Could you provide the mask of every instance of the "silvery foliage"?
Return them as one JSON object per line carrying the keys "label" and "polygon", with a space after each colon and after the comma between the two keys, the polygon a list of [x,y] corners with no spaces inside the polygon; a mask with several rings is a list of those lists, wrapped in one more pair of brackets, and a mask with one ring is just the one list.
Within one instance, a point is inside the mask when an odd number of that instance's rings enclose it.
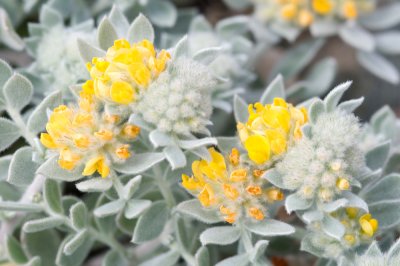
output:
{"label": "silvery foliage", "polygon": [[[328,214],[344,207],[355,207],[371,213],[379,222],[379,235],[385,234],[398,225],[399,219],[395,207],[399,200],[399,189],[400,175],[384,171],[390,161],[390,144],[386,139],[382,139],[377,145],[363,152],[356,145],[357,139],[350,139],[355,136],[360,137],[360,130],[352,112],[364,102],[362,98],[343,102],[339,104],[340,99],[351,83],[347,82],[333,89],[323,101],[316,99],[301,104],[309,107],[309,115],[310,123],[303,128],[304,137],[293,148],[289,150],[280,163],[274,168],[268,170],[264,177],[276,186],[290,191],[294,189],[287,182],[282,172],[287,171],[286,167],[294,168],[290,178],[297,177],[305,170],[319,172],[324,168],[316,167],[317,163],[301,162],[308,159],[308,153],[313,153],[315,158],[324,159],[327,151],[331,151],[332,147],[323,151],[319,150],[331,141],[335,141],[339,149],[351,148],[347,153],[348,158],[347,166],[353,170],[360,168],[354,172],[355,180],[350,180],[352,187],[350,191],[343,191],[329,202],[321,202],[315,199],[305,199],[295,192],[289,193],[285,201],[285,207],[288,212],[296,211],[296,213],[303,222],[309,225],[313,224],[318,226],[309,227],[310,233],[303,239],[301,249],[320,257],[334,258],[338,260],[353,255],[341,241],[345,231],[343,224]],[[316,150],[307,146],[314,136],[319,143]],[[237,118],[245,109],[240,110],[240,101],[237,101],[235,107]],[[277,89],[270,95],[284,97],[283,89]],[[329,130],[335,135],[328,139],[323,136],[325,130]],[[321,119],[328,119],[332,125],[324,124]],[[289,159],[292,154],[297,155],[299,160]],[[336,112],[342,113],[342,118],[335,117]],[[344,151],[334,151],[334,157]],[[288,165],[285,165],[285,160],[290,160]],[[321,182],[325,179],[321,172],[322,176]],[[347,132],[339,132],[343,129]],[[399,161],[397,157],[397,165]]]}
{"label": "silvery foliage", "polygon": [[[183,37],[171,50],[172,54],[172,61],[168,66],[166,72],[160,75],[160,80],[151,85],[143,99],[139,100],[136,108],[137,113],[133,113],[130,118],[130,122],[136,124],[141,127],[143,131],[148,133],[149,139],[155,148],[161,147],[165,156],[174,169],[186,166],[186,159],[183,149],[205,158],[210,158],[205,146],[217,144],[215,138],[197,138],[191,133],[201,133],[209,135],[209,131],[205,126],[210,124],[209,120],[211,113],[211,95],[218,82],[223,82],[220,77],[210,71],[208,65],[213,62],[213,57],[218,54],[219,49],[211,48],[205,48],[193,54],[189,54],[187,37]],[[155,38],[154,29],[145,16],[140,15],[130,24],[118,8],[114,6],[109,15],[100,22],[97,33],[99,49],[80,39],[78,44],[83,60],[88,62],[94,56],[105,56],[105,49],[111,46],[116,39],[125,38],[131,42],[139,41],[146,39],[153,42]],[[168,103],[163,104],[162,100],[168,95]],[[182,76],[179,81],[175,76]],[[166,86],[165,82],[169,82],[170,86]],[[188,119],[196,116],[196,119]],[[128,160],[127,164],[133,163]]]}
{"label": "silvery foliage", "polygon": [[213,103],[215,107],[220,108],[228,112],[231,112],[230,104],[226,102],[236,93],[243,92],[243,88],[248,87],[250,83],[256,79],[255,74],[251,71],[254,69],[255,59],[258,49],[248,36],[249,28],[249,19],[245,16],[237,16],[219,21],[214,27],[208,22],[204,16],[200,15],[193,19],[190,25],[188,35],[188,40],[190,53],[194,54],[208,47],[214,47],[220,49],[218,55],[210,65],[210,69],[215,73],[228,81],[222,84],[214,90]]}
{"label": "silvery foliage", "polygon": [[67,26],[64,25],[64,20],[61,13],[45,4],[40,10],[39,23],[32,23],[28,24],[28,28],[30,36],[24,40],[28,52],[35,60],[24,72],[29,74],[32,80],[39,83],[38,88],[43,88],[42,92],[36,91],[35,93],[45,95],[55,91],[62,91],[66,97],[70,86],[89,77],[85,67],[82,63],[77,44],[77,39],[82,38],[91,43],[95,43],[93,21],[89,20],[75,25]]}
{"label": "silvery foliage", "polygon": [[[310,31],[312,36],[317,39],[325,39],[333,36],[337,36],[344,42],[357,51],[356,57],[361,66],[367,70],[372,74],[392,84],[398,84],[400,81],[400,74],[394,65],[387,58],[400,53],[400,51],[396,45],[400,39],[400,33],[392,28],[400,23],[398,14],[400,11],[400,3],[394,2],[377,8],[375,11],[365,15],[354,21],[347,21],[343,22],[330,19],[325,19],[318,20],[310,26]],[[275,43],[282,37],[289,41],[295,41],[302,31],[302,29],[279,22],[272,23],[266,27],[263,23],[254,18],[252,25],[252,29],[256,36],[260,36],[259,39],[271,38],[270,34],[276,34]],[[252,6],[254,2],[251,0],[224,0],[225,3],[233,9],[240,10]]]}
{"label": "silvery foliage", "polygon": [[68,1],[60,0],[48,0],[47,3],[51,8],[55,9],[62,14],[64,18],[70,18],[73,22],[78,23],[93,17],[100,17],[109,11],[113,5],[118,6],[128,17],[131,21],[141,13],[148,17],[151,22],[158,27],[167,28],[174,26],[178,16],[178,11],[174,4],[169,0],[115,0],[117,1],[109,0],[72,0]]}
{"label": "silvery foliage", "polygon": [[15,27],[18,27],[25,18],[27,14],[31,13],[33,9],[39,0],[5,0],[0,2],[0,41],[11,49],[19,51],[24,48],[24,43],[22,39],[15,31]]}
{"label": "silvery foliage", "polygon": [[359,255],[356,255],[354,259],[343,259],[339,261],[338,266],[349,266],[353,265],[362,266],[392,266],[399,265],[400,261],[400,241],[398,240],[393,244],[387,252],[382,252],[377,242],[373,242],[366,251]]}
{"label": "silvery foliage", "polygon": [[[190,172],[188,161],[208,156],[204,146],[216,144],[216,138],[197,139],[193,136],[172,136],[156,129],[156,125],[146,123],[140,115],[132,115],[130,119],[144,130],[140,140],[134,143],[137,153],[127,163],[112,166],[116,174],[106,180],[95,176],[83,179],[80,171],[68,172],[59,168],[54,158],[47,159],[46,154],[36,135],[44,130],[50,111],[62,103],[63,96],[60,91],[51,92],[37,107],[32,107],[32,94],[43,94],[27,78],[14,72],[8,64],[0,60],[0,110],[10,118],[0,118],[0,151],[20,147],[11,155],[0,157],[0,250],[6,251],[6,260],[16,264],[31,265],[81,265],[87,258],[92,249],[106,246],[110,248],[103,258],[103,265],[175,265],[183,260],[187,265],[269,265],[264,251],[272,239],[262,239],[294,233],[293,227],[272,219],[267,219],[261,223],[244,223],[237,226],[220,225],[221,219],[215,212],[202,208],[197,200],[192,200],[177,187],[176,177],[182,172]],[[356,206],[369,210],[380,223],[379,235],[385,236],[393,232],[400,219],[399,198],[400,176],[392,173],[400,170],[399,141],[397,132],[399,124],[392,111],[386,107],[377,112],[370,121],[361,145],[368,170],[360,179],[361,188],[356,187],[339,201],[335,201],[324,210],[333,210],[339,206]],[[117,8],[101,21],[98,31],[99,48],[80,40],[79,48],[86,62],[94,56],[102,56],[116,38],[125,37],[132,42],[139,38],[153,39],[155,34],[150,24],[142,15],[130,25]],[[306,99],[324,92],[329,87],[334,75],[334,62],[329,58],[310,71],[306,81],[297,83],[287,91],[290,99]],[[309,63],[316,52],[302,44],[279,66],[285,78],[294,77]],[[210,57],[215,57],[217,49],[206,49],[194,54],[190,53],[187,38],[183,38],[171,51],[173,55],[182,59],[188,58],[206,66]],[[338,104],[342,89],[330,94],[324,103],[325,107],[351,112],[362,103],[362,99],[352,100]],[[278,77],[270,84],[261,97],[260,102],[270,104],[275,96],[285,98],[283,78]],[[220,258],[209,245],[226,245],[239,241],[237,254],[219,262]],[[321,239],[335,242],[340,234],[340,225],[327,223],[320,231]],[[49,5],[76,23],[86,16],[62,8],[67,1],[50,1]],[[239,97],[234,97],[235,118],[243,123],[247,120],[247,104]],[[299,210],[295,212],[305,223],[326,218],[324,211],[305,211]],[[234,146],[239,146],[237,137],[222,137],[218,139],[219,150],[227,152]],[[76,189],[87,194],[82,198],[62,194],[67,182],[75,182]],[[315,248],[304,240],[301,248],[323,258],[325,251],[315,252]],[[337,258],[339,265],[352,265],[354,257],[346,254]],[[369,258],[378,253],[375,247],[369,249],[367,254]],[[129,237],[135,245],[129,246],[120,241]],[[358,263],[366,262],[360,252],[356,257]],[[21,147],[16,142],[19,138],[28,145]],[[393,248],[388,254],[397,254],[397,248]],[[322,45],[316,41],[311,45],[318,48]],[[336,245],[337,254],[342,252],[341,247]],[[335,261],[328,261],[326,265],[335,265]],[[310,100],[301,104],[310,107]],[[313,107],[316,116],[320,109]],[[143,250],[151,250],[149,254],[143,254]],[[221,81],[222,77],[213,77]]]}

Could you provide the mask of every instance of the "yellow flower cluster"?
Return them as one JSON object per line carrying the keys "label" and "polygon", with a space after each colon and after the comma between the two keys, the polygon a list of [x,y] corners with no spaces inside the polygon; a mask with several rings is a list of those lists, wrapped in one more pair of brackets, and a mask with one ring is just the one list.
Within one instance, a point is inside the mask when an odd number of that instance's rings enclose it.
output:
{"label": "yellow flower cluster", "polygon": [[142,91],[146,89],[152,81],[159,76],[159,74],[165,70],[167,61],[170,59],[170,54],[164,50],[157,52],[152,43],[147,40],[142,41],[131,45],[126,39],[120,39],[115,41],[113,46],[108,49],[105,58],[93,58],[91,63],[87,63],[87,68],[90,73],[91,79],[84,84],[84,90],[95,95],[104,101],[123,105],[129,104],[135,101]]}
{"label": "yellow flower cluster", "polygon": [[104,112],[98,110],[95,98],[83,90],[80,95],[79,106],[70,107],[62,105],[54,109],[46,126],[47,133],[42,133],[40,139],[43,145],[49,149],[56,150],[59,154],[58,164],[62,168],[68,170],[73,170],[76,166],[84,164],[83,176],[93,175],[96,171],[104,178],[108,176],[110,171],[109,165],[113,161],[123,161],[131,156],[130,147],[129,143],[136,138],[140,131],[137,126],[124,123],[120,117],[116,115],[110,115]]}
{"label": "yellow flower cluster", "polygon": [[277,18],[301,27],[309,27],[317,17],[333,17],[342,20],[352,20],[357,18],[361,14],[372,11],[375,7],[375,2],[372,0],[340,0],[342,1],[334,0],[254,0],[257,4],[256,9],[256,13],[258,17],[269,20]]}
{"label": "yellow flower cluster", "polygon": [[234,223],[242,217],[250,217],[256,220],[263,220],[266,215],[266,205],[275,201],[283,200],[284,196],[280,190],[267,184],[265,180],[261,178],[263,171],[245,165],[241,163],[239,151],[234,148],[227,158],[213,148],[209,148],[209,152],[212,158],[210,162],[203,160],[194,161],[192,165],[193,176],[182,175],[182,183],[183,187],[193,194],[196,194],[199,200],[204,207],[210,207],[219,210],[225,221],[229,223]]}
{"label": "yellow flower cluster", "polygon": [[378,229],[378,221],[372,217],[371,213],[363,213],[357,208],[349,207],[343,212],[339,215],[336,213],[331,214],[334,216],[338,216],[341,222],[345,227],[346,232],[343,238],[346,245],[352,246],[357,245],[361,242],[365,243],[370,242]]}
{"label": "yellow flower cluster", "polygon": [[249,112],[249,117],[246,123],[238,123],[237,127],[240,139],[248,153],[250,159],[257,164],[261,165],[270,161],[272,156],[280,155],[286,151],[289,145],[302,136],[301,126],[305,124],[308,119],[306,108],[297,108],[287,103],[283,98],[275,98],[272,104],[268,104],[264,106],[260,103],[250,104],[248,108]]}

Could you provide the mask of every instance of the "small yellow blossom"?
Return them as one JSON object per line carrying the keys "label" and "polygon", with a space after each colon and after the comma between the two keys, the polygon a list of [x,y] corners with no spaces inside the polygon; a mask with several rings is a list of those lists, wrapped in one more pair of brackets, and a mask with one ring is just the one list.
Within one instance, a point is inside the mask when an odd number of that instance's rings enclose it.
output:
{"label": "small yellow blossom", "polygon": [[378,228],[378,222],[376,219],[372,218],[371,214],[368,213],[363,215],[359,218],[359,223],[361,227],[362,232],[368,236],[371,237],[374,235]]}
{"label": "small yellow blossom", "polygon": [[313,23],[314,19],[313,13],[306,9],[302,9],[299,13],[298,18],[298,23],[301,27],[305,27],[304,28],[309,26]]}
{"label": "small yellow blossom", "polygon": [[262,21],[267,23],[274,22],[286,23],[287,24],[303,28],[307,28],[315,21],[320,21],[326,19],[333,19],[341,21],[346,20],[353,20],[358,18],[360,14],[364,14],[373,11],[376,5],[376,1],[372,0],[302,0],[252,0],[255,4],[255,16]]}
{"label": "small yellow blossom", "polygon": [[354,0],[347,0],[343,5],[342,9],[343,15],[345,18],[349,19],[353,19],[357,18],[358,15],[358,11],[357,6]]}
{"label": "small yellow blossom", "polygon": [[297,7],[296,5],[292,3],[288,3],[283,6],[281,10],[281,14],[282,18],[288,21],[294,19],[297,14]]}
{"label": "small yellow blossom", "polygon": [[350,188],[350,184],[348,180],[344,178],[338,178],[336,182],[336,187],[341,190],[348,190]]}
{"label": "small yellow blossom", "polygon": [[288,147],[297,139],[302,137],[301,128],[308,120],[306,108],[297,108],[287,103],[283,98],[275,98],[272,104],[268,104],[264,106],[260,103],[252,104],[249,105],[249,116],[248,120],[245,124],[239,123],[237,126],[239,137],[248,153],[250,159],[257,164],[264,164],[270,161],[275,156],[280,155],[286,151]]}
{"label": "small yellow blossom", "polygon": [[164,50],[157,52],[152,43],[147,40],[142,41],[137,43],[131,44],[125,39],[120,39],[115,41],[113,46],[108,49],[104,58],[93,58],[91,63],[87,63],[87,68],[92,79],[83,84],[82,88],[86,93],[93,94],[105,101],[123,105],[127,105],[135,101],[142,91],[146,89],[152,81],[158,77],[160,73],[166,69],[166,64],[170,58],[170,54]]}
{"label": "small yellow blossom", "polygon": [[378,221],[372,217],[371,213],[366,213],[361,210],[357,208],[351,207],[346,208],[342,209],[330,214],[334,217],[339,220],[345,228],[345,233],[343,237],[344,244],[345,244],[351,247],[357,245],[361,243],[367,244],[371,242],[378,229]]}
{"label": "small yellow blossom", "polygon": [[82,175],[86,176],[91,175],[97,172],[104,178],[108,176],[110,172],[110,164],[114,161],[123,161],[131,156],[130,150],[130,145],[124,142],[127,138],[127,134],[131,140],[132,135],[138,136],[130,132],[137,132],[140,130],[134,125],[120,124],[120,116],[106,114],[104,111],[99,112],[95,102],[92,96],[83,91],[77,107],[70,107],[62,105],[54,109],[46,126],[47,133],[42,133],[40,137],[41,143],[46,147],[59,153],[58,165],[62,168],[68,170],[72,170],[79,165],[84,165]]}
{"label": "small yellow blossom", "polygon": [[192,168],[193,176],[182,175],[182,186],[193,194],[196,194],[202,206],[219,210],[224,220],[229,223],[234,223],[242,216],[257,220],[262,220],[266,215],[265,207],[268,203],[283,200],[283,194],[279,189],[266,184],[266,180],[259,178],[264,172],[243,164],[240,159],[240,153],[235,147],[228,156],[224,156],[211,147],[209,151],[212,161],[200,160],[192,162]]}
{"label": "small yellow blossom", "polygon": [[334,1],[330,0],[312,0],[312,7],[315,12],[321,15],[326,15],[330,13],[334,8]]}

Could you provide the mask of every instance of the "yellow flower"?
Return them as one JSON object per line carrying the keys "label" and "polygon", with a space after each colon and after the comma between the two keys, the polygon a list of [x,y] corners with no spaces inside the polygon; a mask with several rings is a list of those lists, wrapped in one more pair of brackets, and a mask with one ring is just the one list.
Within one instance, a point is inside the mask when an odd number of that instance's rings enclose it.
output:
{"label": "yellow flower", "polygon": [[232,210],[230,210],[222,205],[220,207],[220,211],[224,216],[224,220],[229,223],[231,223],[231,224],[235,222],[236,218],[236,213],[231,211]]}
{"label": "yellow flower", "polygon": [[208,184],[206,184],[203,189],[198,196],[199,200],[204,207],[207,207],[211,205],[215,202],[214,196],[214,192],[210,185]]}
{"label": "yellow flower", "polygon": [[378,229],[378,221],[372,217],[371,213],[365,213],[361,210],[357,208],[351,207],[346,207],[348,208],[340,209],[330,215],[339,220],[345,228],[345,233],[343,237],[344,243],[351,247],[356,246],[360,244],[366,244],[370,243],[373,239],[373,237]]}
{"label": "yellow flower", "polygon": [[244,145],[249,154],[249,158],[253,161],[258,164],[262,164],[266,162],[270,159],[270,144],[268,138],[260,135],[255,135],[251,136],[245,140]]}
{"label": "yellow flower", "polygon": [[306,108],[298,108],[294,107],[281,98],[275,98],[272,104],[268,104],[264,106],[260,103],[250,104],[248,108],[249,114],[248,120],[245,124],[239,123],[237,126],[239,137],[248,153],[249,158],[256,164],[263,164],[267,163],[276,156],[280,155],[286,151],[288,147],[296,140],[302,137],[301,127],[308,121]]}
{"label": "yellow flower", "polygon": [[281,10],[281,17],[285,20],[289,21],[295,18],[295,17],[297,13],[297,6],[295,4],[291,3],[284,5]]}
{"label": "yellow flower", "polygon": [[350,188],[350,184],[348,180],[343,178],[338,178],[336,182],[336,187],[340,189],[341,190],[348,190]]}
{"label": "yellow flower", "polygon": [[365,214],[359,218],[359,223],[361,227],[362,232],[366,235],[370,237],[371,237],[374,235],[378,228],[378,222],[377,220],[372,218],[371,214],[367,213],[368,214]]}
{"label": "yellow flower", "polygon": [[353,0],[347,0],[343,5],[342,10],[344,17],[348,19],[353,19],[357,18],[358,14],[358,12],[356,4]]}
{"label": "yellow flower", "polygon": [[[84,165],[84,169],[81,175],[91,175],[97,172],[104,178],[109,175],[110,171],[109,165],[113,161],[123,161],[131,156],[129,151],[130,145],[125,143],[121,142],[127,135],[132,136],[132,131],[138,132],[140,130],[136,126],[120,123],[120,117],[115,115],[109,115],[95,105],[97,104],[92,97],[84,92],[79,100],[78,107],[70,107],[62,105],[54,109],[46,126],[47,133],[41,133],[40,139],[42,144],[47,148],[59,153],[58,165],[62,168],[68,170],[72,170],[79,165]],[[90,86],[90,83],[86,85]]]}
{"label": "yellow flower", "polygon": [[112,83],[110,91],[110,95],[112,100],[117,103],[122,104],[129,104],[134,98],[134,91],[132,87],[129,83],[122,81],[116,81]]}
{"label": "yellow flower", "polygon": [[258,220],[263,220],[265,216],[264,217],[264,213],[258,208],[252,207],[249,210],[249,215],[255,219]]}
{"label": "yellow flower", "polygon": [[110,170],[107,164],[106,164],[104,156],[98,156],[89,160],[85,165],[85,167],[82,173],[84,176],[88,176],[94,174],[97,170],[103,179],[104,178],[107,177],[110,171]]}
{"label": "yellow flower", "polygon": [[332,12],[334,5],[332,1],[333,0],[312,0],[312,6],[314,11],[321,15],[326,15]]}
{"label": "yellow flower", "polygon": [[213,148],[208,149],[212,159],[211,161],[202,160],[194,161],[192,167],[193,177],[182,174],[182,186],[193,194],[195,194],[203,207],[212,208],[219,211],[225,221],[229,223],[233,223],[243,215],[250,219],[261,220],[265,217],[264,211],[260,208],[254,206],[262,206],[279,200],[283,200],[283,193],[278,189],[268,185],[264,179],[260,178],[264,171],[257,169],[253,169],[249,166],[243,164],[240,160],[240,153],[235,147],[229,155],[224,156]]}
{"label": "yellow flower", "polygon": [[313,23],[314,19],[313,15],[310,11],[306,9],[302,9],[299,13],[298,18],[298,24],[302,27],[307,27],[311,25]]}
{"label": "yellow flower", "polygon": [[147,40],[142,41],[137,43],[131,44],[125,39],[120,39],[115,41],[113,46],[108,49],[104,58],[93,58],[91,63],[87,63],[87,68],[90,72],[91,80],[87,81],[82,87],[83,91],[95,95],[102,100],[123,105],[127,105],[135,101],[138,95],[149,86],[152,81],[158,77],[160,73],[166,69],[166,64],[170,58],[170,54],[165,49],[157,53],[152,43]]}

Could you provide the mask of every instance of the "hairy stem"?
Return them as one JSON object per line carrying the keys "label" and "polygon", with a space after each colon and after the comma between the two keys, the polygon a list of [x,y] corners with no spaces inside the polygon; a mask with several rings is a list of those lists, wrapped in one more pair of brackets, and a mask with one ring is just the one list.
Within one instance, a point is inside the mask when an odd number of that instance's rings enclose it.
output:
{"label": "hairy stem", "polygon": [[174,196],[171,190],[170,185],[166,179],[168,171],[168,170],[163,173],[162,175],[162,171],[159,165],[157,165],[153,167],[153,172],[155,176],[156,182],[160,190],[162,195],[166,201],[168,206],[171,208],[175,206],[176,205],[176,201]]}
{"label": "hairy stem", "polygon": [[21,134],[31,147],[36,148],[36,144],[35,140],[36,136],[29,131],[20,113],[10,108],[6,110],[7,111],[12,120],[16,123],[16,125],[20,128]]}

